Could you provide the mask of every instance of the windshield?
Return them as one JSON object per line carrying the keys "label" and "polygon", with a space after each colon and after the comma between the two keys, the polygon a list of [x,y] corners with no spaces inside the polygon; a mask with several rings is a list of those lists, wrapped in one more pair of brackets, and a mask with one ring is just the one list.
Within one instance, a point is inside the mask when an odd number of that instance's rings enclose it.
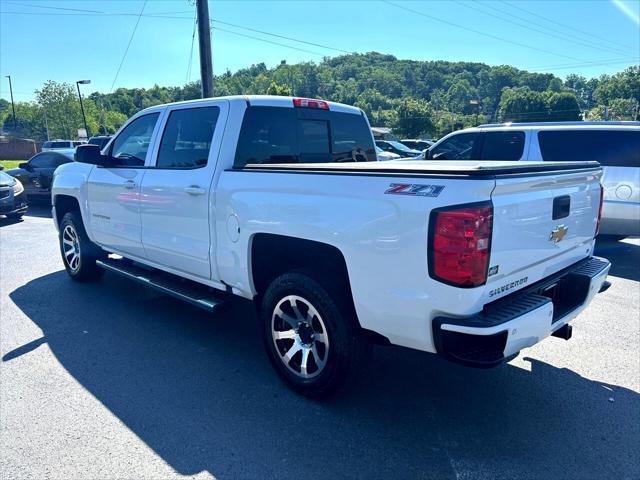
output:
{"label": "windshield", "polygon": [[388,143],[395,147],[396,149],[409,152],[413,152],[413,150],[409,148],[405,145],[399,142],[395,141],[389,141]]}

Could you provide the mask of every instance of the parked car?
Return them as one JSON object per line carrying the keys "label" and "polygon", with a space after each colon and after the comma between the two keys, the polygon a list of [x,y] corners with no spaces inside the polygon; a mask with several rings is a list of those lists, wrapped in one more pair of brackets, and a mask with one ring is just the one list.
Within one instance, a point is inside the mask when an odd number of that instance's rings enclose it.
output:
{"label": "parked car", "polygon": [[96,136],[89,138],[88,143],[90,144],[97,145],[101,148],[100,149],[104,148],[109,141],[112,137],[111,135],[105,135],[103,136]]}
{"label": "parked car", "polygon": [[0,214],[12,219],[18,219],[22,217],[28,208],[22,183],[18,180],[4,172],[0,171]]}
{"label": "parked car", "polygon": [[73,149],[86,142],[79,141],[65,140],[55,140],[51,141],[45,141],[42,146],[42,151],[48,151],[64,149]]}
{"label": "parked car", "polygon": [[72,162],[75,150],[64,149],[64,150],[49,151],[38,153],[26,162],[19,164],[18,168],[7,170],[6,173],[19,180],[25,188],[25,192],[29,201],[40,200],[50,202],[51,190],[50,190],[53,174],[56,168],[61,165]]}
{"label": "parked car", "polygon": [[436,142],[422,139],[402,139],[400,142],[404,145],[414,150],[423,151],[433,145]]}
{"label": "parked car", "polygon": [[386,152],[376,145],[375,150],[376,148],[376,156],[378,161],[384,161],[395,160],[401,158],[400,155],[390,152]]}
{"label": "parked car", "polygon": [[597,161],[604,167],[602,181],[605,190],[602,222],[600,233],[615,239],[640,235],[640,122],[558,122],[554,123],[533,123],[484,125],[451,133],[439,141],[430,148],[426,157],[430,159],[445,160],[508,160],[545,161],[588,160]]}
{"label": "parked car", "polygon": [[406,146],[399,142],[390,140],[376,140],[376,145],[384,151],[393,153],[398,155],[403,158],[416,157],[420,155],[421,151],[412,149]]}
{"label": "parked car", "polygon": [[53,181],[53,219],[58,230],[61,255],[69,278],[79,281],[97,279],[106,269],[212,312],[234,295],[257,302],[266,353],[278,374],[295,390],[311,397],[335,391],[366,357],[370,340],[410,347],[473,366],[495,366],[550,335],[570,339],[572,321],[597,294],[608,287],[609,261],[592,256],[599,219],[602,168],[595,162],[472,162],[376,161],[374,142],[366,116],[359,108],[320,100],[274,96],[232,96],[148,107],[128,120],[104,151],[93,145],[78,146],[75,162],[59,166]]}

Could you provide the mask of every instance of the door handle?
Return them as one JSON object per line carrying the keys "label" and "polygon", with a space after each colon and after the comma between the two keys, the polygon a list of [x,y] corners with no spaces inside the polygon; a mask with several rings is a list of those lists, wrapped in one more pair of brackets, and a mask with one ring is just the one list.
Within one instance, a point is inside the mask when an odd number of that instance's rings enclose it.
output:
{"label": "door handle", "polygon": [[136,187],[136,183],[133,181],[131,180],[127,180],[129,181],[124,182],[123,186],[128,189],[132,189]]}
{"label": "door handle", "polygon": [[189,194],[195,196],[203,195],[207,192],[206,191],[205,189],[198,186],[192,185],[192,186],[184,188],[184,191]]}

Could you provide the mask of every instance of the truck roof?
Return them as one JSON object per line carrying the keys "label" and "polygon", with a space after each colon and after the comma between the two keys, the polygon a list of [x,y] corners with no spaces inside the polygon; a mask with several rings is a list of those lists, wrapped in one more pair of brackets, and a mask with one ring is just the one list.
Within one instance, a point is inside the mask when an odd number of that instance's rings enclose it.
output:
{"label": "truck roof", "polygon": [[480,129],[516,128],[523,129],[556,129],[560,128],[569,129],[584,129],[595,128],[602,129],[603,127],[617,129],[621,127],[640,127],[640,122],[634,121],[572,121],[568,122],[533,122],[513,123],[483,124],[475,128]]}
{"label": "truck roof", "polygon": [[[149,107],[138,113],[160,109],[172,105],[199,104],[206,103],[212,100],[216,100],[243,101],[252,106],[267,106],[289,108],[294,108],[293,100],[297,98],[306,98],[304,97],[285,96],[263,95],[234,95],[232,96],[224,96],[201,99],[190,100],[179,102],[173,102]],[[356,107],[340,103],[318,99],[309,99],[325,102],[329,105],[329,110],[347,113],[362,114],[362,110]]]}

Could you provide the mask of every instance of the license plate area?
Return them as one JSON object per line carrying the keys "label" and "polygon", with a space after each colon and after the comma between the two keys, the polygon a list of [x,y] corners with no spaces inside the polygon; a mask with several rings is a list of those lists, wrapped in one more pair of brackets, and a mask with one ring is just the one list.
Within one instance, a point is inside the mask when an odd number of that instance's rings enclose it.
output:
{"label": "license plate area", "polygon": [[553,303],[554,308],[553,312],[552,323],[556,322],[570,313],[584,303],[588,295],[590,284],[590,278],[584,275],[579,275],[570,273],[550,283],[542,285],[532,292],[536,294],[550,299]]}

